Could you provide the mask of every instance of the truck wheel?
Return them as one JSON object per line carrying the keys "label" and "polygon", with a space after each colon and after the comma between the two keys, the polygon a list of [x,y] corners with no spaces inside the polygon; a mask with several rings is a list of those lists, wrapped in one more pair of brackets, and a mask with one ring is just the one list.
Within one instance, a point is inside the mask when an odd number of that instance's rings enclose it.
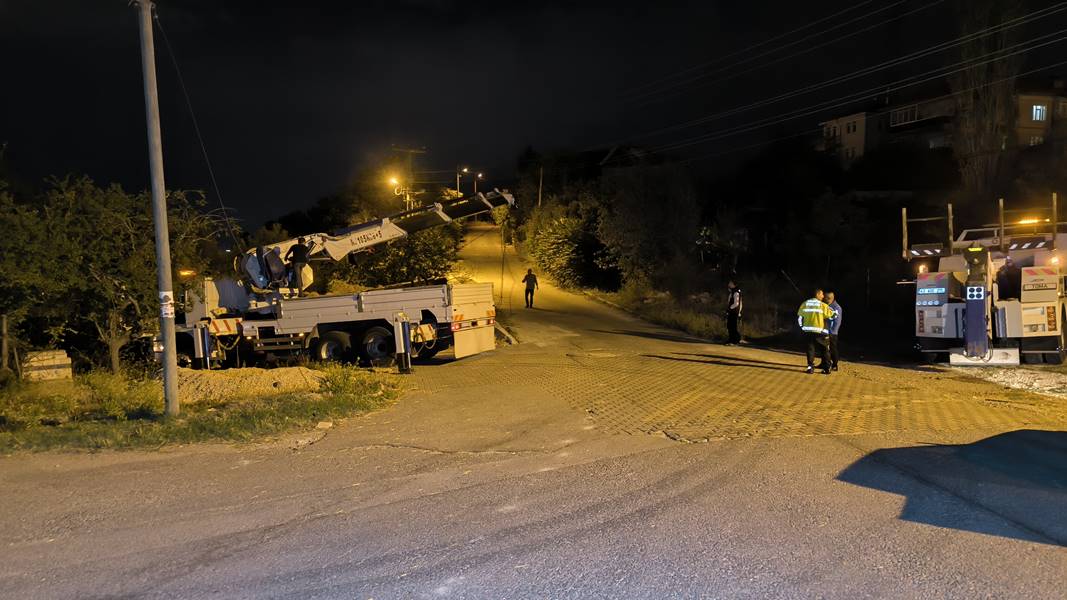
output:
{"label": "truck wheel", "polygon": [[391,365],[395,358],[395,344],[393,332],[385,327],[377,326],[367,329],[363,334],[359,349],[360,357],[371,366],[379,367]]}
{"label": "truck wheel", "polygon": [[350,359],[351,351],[351,341],[350,336],[346,333],[338,331],[325,332],[313,345],[312,350],[312,358],[319,361],[326,362],[343,362]]}
{"label": "truck wheel", "polygon": [[1045,363],[1055,365],[1060,365],[1064,363],[1065,355],[1065,349],[1067,349],[1067,332],[1061,334],[1058,346],[1060,348],[1058,352],[1043,355]]}
{"label": "truck wheel", "polygon": [[191,353],[185,351],[179,350],[176,356],[176,360],[178,368],[199,368],[195,364]]}

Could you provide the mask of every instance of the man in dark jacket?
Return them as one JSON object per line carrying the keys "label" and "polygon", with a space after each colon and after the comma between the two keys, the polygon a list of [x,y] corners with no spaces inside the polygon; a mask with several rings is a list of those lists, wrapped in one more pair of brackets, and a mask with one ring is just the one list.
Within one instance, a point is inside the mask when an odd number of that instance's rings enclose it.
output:
{"label": "man in dark jacket", "polygon": [[525,285],[525,300],[527,308],[533,308],[535,290],[539,288],[537,277],[532,271],[532,269],[528,269],[527,273],[522,280]]}
{"label": "man in dark jacket", "polygon": [[739,331],[739,324],[741,317],[743,306],[741,292],[739,288],[734,281],[729,281],[728,286],[728,298],[726,314],[728,334],[728,344],[732,345],[741,343],[741,335]]}
{"label": "man in dark jacket", "polygon": [[290,247],[284,258],[285,262],[290,264],[292,272],[292,284],[296,289],[299,296],[303,296],[303,283],[302,270],[308,264],[310,251],[309,247],[305,243],[305,238],[299,237],[297,243]]}
{"label": "man in dark jacket", "polygon": [[830,368],[834,371],[838,371],[839,359],[838,332],[839,332],[842,320],[842,308],[836,301],[835,291],[828,291],[825,295],[825,301],[835,313],[835,316],[828,322],[829,340]]}

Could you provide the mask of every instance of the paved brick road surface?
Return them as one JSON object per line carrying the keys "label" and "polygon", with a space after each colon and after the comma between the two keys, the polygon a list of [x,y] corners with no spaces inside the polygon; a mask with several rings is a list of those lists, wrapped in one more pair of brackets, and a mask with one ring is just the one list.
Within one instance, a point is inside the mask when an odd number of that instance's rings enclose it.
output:
{"label": "paved brick road surface", "polygon": [[[853,364],[829,377],[801,374],[802,356],[708,344],[642,322],[582,296],[558,292],[543,279],[535,310],[525,310],[516,279],[525,269],[512,254],[504,264],[504,308],[522,344],[460,361],[419,367],[407,395],[397,405],[313,436],[305,433],[258,445],[209,445],[152,452],[22,455],[0,459],[0,594],[13,598],[137,597],[304,598],[963,598],[986,597],[1062,598],[1067,571],[1067,421],[1064,401],[1016,392],[954,374]],[[495,229],[480,227],[469,232],[464,267],[480,279],[500,282],[502,258]]]}

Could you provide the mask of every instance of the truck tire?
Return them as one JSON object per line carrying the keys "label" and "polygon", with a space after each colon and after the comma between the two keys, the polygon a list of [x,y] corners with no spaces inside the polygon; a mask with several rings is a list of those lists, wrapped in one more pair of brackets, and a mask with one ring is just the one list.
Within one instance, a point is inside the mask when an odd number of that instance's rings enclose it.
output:
{"label": "truck tire", "polygon": [[189,368],[196,369],[200,368],[193,359],[192,353],[184,350],[179,350],[176,355],[176,363],[179,368]]}
{"label": "truck tire", "polygon": [[316,340],[312,346],[312,359],[324,362],[344,362],[350,360],[352,351],[351,340],[349,334],[339,331],[331,331],[325,333]]}
{"label": "truck tire", "polygon": [[393,363],[395,359],[395,342],[392,330],[379,326],[375,326],[366,330],[362,335],[359,347],[360,358],[370,366],[380,367],[387,366]]}
{"label": "truck tire", "polygon": [[1058,347],[1059,348],[1058,352],[1044,355],[1045,364],[1060,365],[1064,363],[1065,355],[1065,349],[1067,349],[1067,332],[1063,332],[1060,336]]}

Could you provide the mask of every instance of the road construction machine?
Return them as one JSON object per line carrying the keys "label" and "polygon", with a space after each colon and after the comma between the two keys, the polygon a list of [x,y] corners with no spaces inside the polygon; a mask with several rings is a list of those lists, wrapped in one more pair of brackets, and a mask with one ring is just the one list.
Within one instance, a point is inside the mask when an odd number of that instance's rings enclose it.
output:
{"label": "road construction machine", "polygon": [[[1067,338],[1063,329],[1067,320],[1062,248],[1067,248],[1067,234],[1060,233],[1063,223],[1058,222],[1057,197],[1053,193],[1051,206],[1045,210],[1013,211],[1005,212],[1003,200],[999,200],[999,222],[953,234],[952,204],[948,204],[946,216],[908,219],[907,208],[902,209],[903,257],[916,267],[915,290],[915,332],[918,350],[931,362],[947,361],[955,365],[1017,365],[1021,362],[1061,364],[1067,355]],[[909,245],[909,224],[944,220],[948,234],[939,242]]]}
{"label": "road construction machine", "polygon": [[[318,361],[348,361],[380,366],[396,361],[403,371],[409,370],[412,357],[428,358],[451,346],[457,359],[495,348],[495,312],[492,283],[459,284],[442,281],[427,285],[400,286],[351,294],[303,296],[314,280],[313,270],[307,265],[298,278],[282,258],[301,238],[248,249],[235,260],[239,276],[232,279],[205,279],[200,286],[185,293],[184,310],[176,315],[176,339],[180,366],[208,368],[271,363],[302,355]],[[417,232],[515,203],[509,192],[495,190],[418,207],[392,216],[361,223],[330,234],[318,233],[302,236],[311,260],[340,260]],[[163,350],[157,341],[157,355]]]}

